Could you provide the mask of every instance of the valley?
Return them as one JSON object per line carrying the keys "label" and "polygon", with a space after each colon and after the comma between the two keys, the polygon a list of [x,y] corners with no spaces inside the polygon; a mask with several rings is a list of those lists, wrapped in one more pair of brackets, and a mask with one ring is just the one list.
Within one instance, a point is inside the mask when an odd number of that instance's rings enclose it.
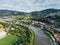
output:
{"label": "valley", "polygon": [[[0,45],[57,45],[57,41],[55,40],[56,38],[54,36],[55,33],[59,33],[60,35],[60,30],[59,32],[60,28],[59,30],[60,26],[60,17],[59,19],[60,15],[60,10],[56,9],[45,9],[47,10],[32,12],[28,13],[24,12],[20,13],[22,12],[13,11],[9,11],[9,9],[6,13],[5,11],[7,10],[0,12],[0,14],[1,14],[0,19]],[[2,15],[1,13],[4,13],[6,15]],[[4,40],[4,44],[3,42]],[[13,12],[15,13],[12,13]]]}

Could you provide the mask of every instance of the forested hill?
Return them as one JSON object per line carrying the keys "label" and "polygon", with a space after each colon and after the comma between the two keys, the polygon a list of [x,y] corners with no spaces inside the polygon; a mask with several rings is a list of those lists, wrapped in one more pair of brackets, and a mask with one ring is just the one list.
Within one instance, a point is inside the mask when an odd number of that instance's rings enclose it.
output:
{"label": "forested hill", "polygon": [[23,12],[22,12],[10,10],[0,10],[0,16],[6,16],[17,15],[23,15],[27,13]]}
{"label": "forested hill", "polygon": [[[53,13],[57,13],[60,12],[60,9],[47,9],[40,11],[35,11],[29,13],[32,15],[45,15]],[[11,15],[23,15],[28,14],[26,12],[22,12],[20,11],[19,13],[19,11],[7,10],[0,10],[0,16]]]}
{"label": "forested hill", "polygon": [[[31,16],[32,15],[34,20],[43,21],[48,20],[48,19],[51,20],[55,20],[56,22],[56,20],[60,21],[60,9],[45,9],[47,10],[37,11],[31,12]],[[47,22],[48,21],[46,21],[46,22]]]}
{"label": "forested hill", "polygon": [[46,10],[36,11],[31,12],[32,15],[42,15],[40,14],[45,15],[53,13],[57,13],[60,12],[60,9],[44,9]]}
{"label": "forested hill", "polygon": [[60,27],[60,9],[48,9],[40,11],[31,12],[32,17],[33,16],[32,20],[40,21],[45,23],[54,25],[55,26]]}

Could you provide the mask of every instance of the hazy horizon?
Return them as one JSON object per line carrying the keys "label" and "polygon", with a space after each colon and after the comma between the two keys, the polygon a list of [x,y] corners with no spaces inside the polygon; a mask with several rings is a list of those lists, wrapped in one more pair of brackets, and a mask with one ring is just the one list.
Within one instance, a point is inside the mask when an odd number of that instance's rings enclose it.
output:
{"label": "hazy horizon", "polygon": [[19,11],[26,12],[39,11],[46,9],[52,8],[56,9],[60,9],[60,0],[53,0],[55,1],[51,0],[1,0],[0,3],[0,9],[7,10],[14,10]]}

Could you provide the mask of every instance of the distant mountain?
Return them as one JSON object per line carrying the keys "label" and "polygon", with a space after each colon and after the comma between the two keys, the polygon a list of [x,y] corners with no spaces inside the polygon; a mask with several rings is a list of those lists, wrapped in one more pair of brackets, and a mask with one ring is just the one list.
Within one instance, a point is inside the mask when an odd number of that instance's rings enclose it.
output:
{"label": "distant mountain", "polygon": [[[29,13],[30,14],[35,16],[36,14],[36,16],[39,15],[48,15],[48,14],[60,12],[60,9],[44,9],[46,10],[38,11],[34,11]],[[18,15],[23,15],[28,14],[25,12],[16,11],[10,10],[0,10],[0,16],[5,16]]]}
{"label": "distant mountain", "polygon": [[32,15],[41,15],[39,14],[46,15],[52,13],[60,12],[60,9],[44,9],[46,10],[38,11],[31,12]]}
{"label": "distant mountain", "polygon": [[17,15],[24,15],[25,13],[26,12],[22,12],[10,10],[0,10],[0,16],[6,16]]}
{"label": "distant mountain", "polygon": [[46,14],[58,12],[60,11],[60,9],[45,9],[47,10],[42,10],[41,13],[46,13]]}

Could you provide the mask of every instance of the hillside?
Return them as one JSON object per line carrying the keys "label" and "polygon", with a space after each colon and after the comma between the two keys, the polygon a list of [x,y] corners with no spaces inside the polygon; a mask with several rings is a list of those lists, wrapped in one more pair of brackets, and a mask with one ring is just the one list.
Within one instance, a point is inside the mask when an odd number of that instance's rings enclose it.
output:
{"label": "hillside", "polygon": [[[45,15],[53,13],[57,13],[60,12],[60,9],[44,9],[46,10],[37,11],[29,12],[30,14],[35,16],[36,15]],[[26,12],[17,11],[11,10],[0,10],[0,16],[9,15],[23,15],[28,13]]]}
{"label": "hillside", "polygon": [[60,12],[60,9],[44,9],[46,10],[36,11],[31,12],[32,15],[40,15],[41,14],[46,15],[52,13]]}
{"label": "hillside", "polygon": [[0,16],[7,16],[18,15],[24,15],[25,13],[26,12],[22,12],[10,10],[0,10]]}
{"label": "hillside", "polygon": [[31,15],[33,16],[32,20],[39,21],[52,25],[54,25],[55,28],[55,26],[60,27],[60,9],[47,9],[45,10],[32,12]]}

